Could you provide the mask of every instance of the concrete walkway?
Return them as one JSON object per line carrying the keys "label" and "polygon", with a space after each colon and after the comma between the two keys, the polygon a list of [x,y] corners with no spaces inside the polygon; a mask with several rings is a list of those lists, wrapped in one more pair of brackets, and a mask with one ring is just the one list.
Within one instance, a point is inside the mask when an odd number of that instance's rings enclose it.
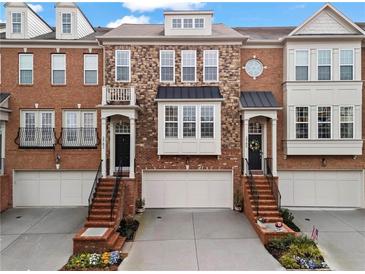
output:
{"label": "concrete walkway", "polygon": [[280,264],[269,254],[261,243],[245,216],[241,213],[237,213],[231,210],[166,210],[147,210],[140,219],[140,227],[136,236],[135,242],[131,244],[129,255],[120,265],[119,270],[282,270]]}
{"label": "concrete walkway", "polygon": [[0,270],[58,270],[65,264],[72,253],[72,239],[74,235],[82,226],[87,214],[87,208],[82,207],[76,208],[23,208],[11,209],[0,215]]}
{"label": "concrete walkway", "polygon": [[300,227],[302,231],[310,235],[313,225],[319,229],[319,235],[318,244],[323,253],[326,260],[332,270],[352,271],[351,270],[365,271],[365,209],[359,209],[357,210],[318,210],[314,211],[304,210],[291,210],[295,216],[294,222]]}

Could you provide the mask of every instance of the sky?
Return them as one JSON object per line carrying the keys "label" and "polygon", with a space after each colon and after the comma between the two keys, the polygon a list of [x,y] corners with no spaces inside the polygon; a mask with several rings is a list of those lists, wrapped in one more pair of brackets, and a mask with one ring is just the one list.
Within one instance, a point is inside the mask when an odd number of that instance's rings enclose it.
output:
{"label": "sky", "polygon": [[[116,27],[122,23],[163,23],[163,10],[199,9],[206,10],[214,10],[214,23],[223,23],[231,27],[242,26],[298,26],[320,8],[325,3],[319,2],[282,2],[280,3],[272,2],[183,2],[177,3],[170,0],[162,0],[158,1],[148,0],[134,0],[136,1],[123,3],[121,2],[79,2],[78,4],[89,20],[95,27],[100,26]],[[365,22],[365,2],[337,2],[332,4],[354,22]],[[29,3],[38,14],[51,26],[55,26],[54,2],[33,2]],[[0,22],[4,22],[5,18],[4,9],[1,4]]]}

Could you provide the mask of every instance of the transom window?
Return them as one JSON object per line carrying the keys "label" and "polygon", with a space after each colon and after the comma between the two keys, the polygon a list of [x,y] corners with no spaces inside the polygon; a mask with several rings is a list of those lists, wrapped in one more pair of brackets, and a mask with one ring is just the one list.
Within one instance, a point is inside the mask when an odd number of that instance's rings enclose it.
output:
{"label": "transom window", "polygon": [[51,76],[53,85],[62,85],[66,84],[66,55],[64,54],[52,54],[52,74]]}
{"label": "transom window", "polygon": [[127,122],[120,122],[115,125],[115,133],[118,134],[130,134],[130,124]]}
{"label": "transom window", "polygon": [[183,24],[184,28],[193,28],[193,19],[189,18],[184,18],[183,20]]}
{"label": "transom window", "polygon": [[175,78],[175,51],[173,50],[161,50],[160,53],[160,81],[163,82],[174,82]]}
{"label": "transom window", "polygon": [[178,138],[178,106],[165,106],[165,138]]}
{"label": "transom window", "polygon": [[214,138],[214,106],[201,106],[200,115],[200,132],[201,138]]}
{"label": "transom window", "polygon": [[194,21],[194,27],[196,28],[200,28],[198,29],[203,28],[204,28],[204,18],[195,18]]}
{"label": "transom window", "polygon": [[331,50],[324,49],[320,49],[319,51],[318,49],[318,80],[331,80],[331,63],[332,65],[331,56]]}
{"label": "transom window", "polygon": [[84,57],[84,84],[89,85],[97,84],[98,82],[98,55],[96,54],[85,54]]}
{"label": "transom window", "polygon": [[12,33],[21,33],[21,13],[12,13]]}
{"label": "transom window", "polygon": [[196,137],[196,106],[184,106],[183,109],[183,136],[184,138],[189,137]]}
{"label": "transom window", "polygon": [[19,54],[19,84],[33,84],[33,54]]}
{"label": "transom window", "polygon": [[340,50],[340,80],[353,80],[354,76],[353,75],[353,68],[354,64],[353,51],[352,49],[347,49],[343,50]]}
{"label": "transom window", "polygon": [[182,19],[180,18],[173,18],[172,21],[172,28],[177,29],[183,28],[182,27]]}
{"label": "transom window", "polygon": [[196,51],[194,50],[183,50],[182,53],[182,81],[187,82],[195,82],[196,80]]}
{"label": "transom window", "polygon": [[308,68],[309,60],[308,50],[296,50],[295,55],[295,66],[296,80],[300,81],[301,80],[308,80],[308,76],[309,72]]}
{"label": "transom window", "polygon": [[218,69],[219,71],[218,62],[218,50],[205,50],[204,53],[204,82],[218,82]]}
{"label": "transom window", "polygon": [[296,138],[301,139],[308,139],[309,135],[308,133],[309,131],[309,111],[308,107],[296,107],[296,124],[295,122],[296,128]]}
{"label": "transom window", "polygon": [[354,138],[354,108],[351,106],[341,106],[340,109],[340,137],[344,139],[350,139]]}
{"label": "transom window", "polygon": [[116,62],[116,81],[123,82],[129,82],[131,77],[130,54],[130,50],[116,50],[115,54],[116,54],[115,58]]}
{"label": "transom window", "polygon": [[71,33],[71,13],[62,13],[62,33],[69,34]]}
{"label": "transom window", "polygon": [[248,132],[250,134],[262,134],[262,127],[260,123],[256,122],[257,123],[249,123]]}
{"label": "transom window", "polygon": [[322,107],[318,107],[318,133],[318,138],[321,139],[330,139],[331,137],[331,107],[329,106],[324,106]]}

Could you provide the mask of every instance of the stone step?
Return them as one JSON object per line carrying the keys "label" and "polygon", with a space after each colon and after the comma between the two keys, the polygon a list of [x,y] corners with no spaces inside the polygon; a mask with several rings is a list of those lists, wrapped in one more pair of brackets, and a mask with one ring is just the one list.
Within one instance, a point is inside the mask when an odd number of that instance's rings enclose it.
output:
{"label": "stone step", "polygon": [[113,214],[112,219],[110,215],[111,214],[106,214],[100,215],[90,214],[90,216],[88,216],[88,220],[91,221],[114,221],[115,219],[115,214]]}
{"label": "stone step", "polygon": [[86,221],[85,223],[85,227],[114,227],[116,225],[115,222],[105,221]]}
{"label": "stone step", "polygon": [[[259,203],[259,210],[262,211],[267,211],[265,210],[272,211],[277,211],[278,209],[276,205],[266,205],[268,204],[260,205]],[[256,206],[253,204],[250,206],[253,208]]]}
{"label": "stone step", "polygon": [[119,237],[119,233],[118,232],[114,232],[111,236],[107,241],[107,245],[111,248],[113,248],[116,243],[117,242]]}
{"label": "stone step", "polygon": [[[96,202],[94,203],[102,202],[107,203],[111,203],[112,198],[110,197],[96,197],[93,199],[93,203]],[[120,199],[117,195],[117,198],[115,200],[115,204],[119,202]]]}
{"label": "stone step", "polygon": [[[259,203],[260,207],[262,205],[275,205],[276,207],[276,201],[273,199],[263,200],[259,199]],[[252,203],[253,205],[254,201],[252,198],[250,201],[251,205]]]}
{"label": "stone step", "polygon": [[258,215],[264,217],[281,217],[280,213],[278,211],[262,210],[259,208],[259,210]]}
{"label": "stone step", "polygon": [[[270,200],[274,199],[272,194],[268,195],[267,194],[263,195],[262,194],[260,195],[259,193],[259,198],[260,202],[262,200]],[[249,196],[250,200],[253,200],[253,197],[250,193]]]}
{"label": "stone step", "polygon": [[[95,207],[97,208],[92,208],[91,210],[91,214],[96,215],[101,215],[110,214],[111,211],[109,206],[109,208],[99,208]],[[116,207],[114,207],[113,212],[114,214],[117,210],[118,212],[118,208]]]}

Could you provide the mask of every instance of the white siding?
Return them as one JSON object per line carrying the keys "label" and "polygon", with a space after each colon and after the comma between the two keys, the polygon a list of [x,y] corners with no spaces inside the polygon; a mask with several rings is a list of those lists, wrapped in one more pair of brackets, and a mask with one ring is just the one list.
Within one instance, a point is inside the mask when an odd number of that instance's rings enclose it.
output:
{"label": "white siding", "polygon": [[[210,14],[200,14],[196,13],[192,14],[186,14],[182,13],[184,14],[171,14],[165,15],[165,35],[211,35],[212,33],[212,15]],[[192,18],[194,21],[194,18],[203,18],[204,20],[204,28],[198,29],[183,29],[185,28],[177,29],[173,29],[172,26],[172,19],[174,18]]]}
{"label": "white siding", "polygon": [[77,15],[77,38],[81,38],[86,36],[94,32],[93,28],[90,25],[88,21],[81,12],[82,11],[78,10]]}
{"label": "white siding", "polygon": [[33,13],[34,12],[28,11],[28,33],[30,38],[34,37],[51,32],[51,29],[36,15]]}

